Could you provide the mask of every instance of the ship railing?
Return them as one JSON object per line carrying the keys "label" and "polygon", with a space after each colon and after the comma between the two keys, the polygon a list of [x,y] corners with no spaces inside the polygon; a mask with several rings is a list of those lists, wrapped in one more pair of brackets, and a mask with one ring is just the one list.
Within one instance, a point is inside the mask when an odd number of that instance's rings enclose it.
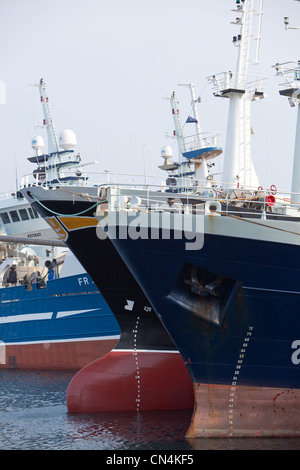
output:
{"label": "ship railing", "polygon": [[[241,187],[226,189],[225,184],[219,185],[204,186],[202,181],[193,180],[193,184],[179,187],[175,186],[140,184],[129,185],[123,184],[107,184],[99,187],[99,199],[108,204],[111,210],[165,211],[184,210],[189,206],[190,210],[195,213],[213,213],[221,215],[240,214],[244,217],[269,218],[295,217],[300,221],[300,194],[292,194],[287,191],[278,191],[273,184],[270,188],[241,188]],[[107,205],[98,206],[98,211],[107,211]]]}
{"label": "ship railing", "polygon": [[215,96],[226,96],[226,92],[230,90],[241,90],[246,91],[250,93],[256,93],[261,92],[264,84],[267,78],[255,75],[250,75],[238,74],[234,73],[230,72],[223,72],[213,75],[207,77],[208,82],[212,84],[213,90]]}
{"label": "ship railing", "polygon": [[300,89],[300,61],[294,62],[290,61],[283,63],[277,63],[271,67],[275,68],[276,75],[283,78],[284,82],[278,84],[281,88]]}
{"label": "ship railing", "polygon": [[[91,186],[97,185],[98,186],[107,184],[108,185],[121,185],[137,187],[148,185],[159,189],[177,186],[172,184],[173,178],[180,182],[180,186],[184,188],[190,186],[190,182],[193,181],[193,186],[195,183],[194,178],[192,181],[190,174],[195,172],[187,165],[182,167],[180,174],[176,174],[172,171],[169,171],[166,178],[166,174],[159,175],[126,173],[116,172],[109,170],[105,170],[102,172],[86,171],[78,181],[74,182],[74,185]],[[42,183],[33,179],[31,174],[24,175],[21,181],[20,188],[35,186],[48,186],[55,187],[55,184],[47,184],[47,182]],[[66,183],[62,181],[57,183],[57,186],[73,186],[70,182]]]}
{"label": "ship railing", "polygon": [[[167,200],[173,199],[182,201],[184,198],[189,205],[191,199],[195,208],[197,199],[200,205],[208,201],[215,201],[221,204],[223,213],[239,208],[247,210],[249,216],[279,215],[278,216],[295,215],[300,217],[300,194],[293,194],[289,191],[278,191],[274,184],[270,188],[264,187],[234,187],[229,183],[218,181],[218,175],[210,175],[206,180],[197,180],[192,169],[188,167],[179,174],[170,172],[166,178],[165,174],[155,175],[118,173],[107,170],[103,172],[87,172],[87,179],[74,184],[84,186],[98,186],[100,192],[108,189],[114,200],[114,207],[131,207],[130,200],[133,196],[139,197],[139,192],[142,196],[143,204],[146,208],[157,206],[159,199]],[[130,195],[126,203],[126,193]],[[34,182],[28,185],[34,184],[38,184]]]}
{"label": "ship railing", "polygon": [[[89,172],[81,172],[78,168],[76,171],[72,170],[72,171],[66,169],[65,171],[60,174],[60,179],[57,180],[57,184],[61,185],[65,185],[78,184],[86,185],[90,184],[89,179]],[[25,187],[34,186],[39,186],[46,187],[53,186],[53,181],[50,176],[46,177],[44,172],[39,173],[35,173],[34,176],[32,173],[23,175],[21,179],[20,189]]]}
{"label": "ship railing", "polygon": [[219,147],[220,145],[219,140],[220,142],[220,133],[214,132],[204,132],[206,133],[196,134],[184,137],[186,152],[201,149],[213,147]]}

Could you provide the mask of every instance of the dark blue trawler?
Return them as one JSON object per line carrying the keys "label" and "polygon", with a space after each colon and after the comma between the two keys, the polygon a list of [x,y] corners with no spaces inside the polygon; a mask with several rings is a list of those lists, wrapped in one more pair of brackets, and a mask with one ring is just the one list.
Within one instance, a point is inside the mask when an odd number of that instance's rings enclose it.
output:
{"label": "dark blue trawler", "polygon": [[[203,248],[194,251],[186,249],[186,243],[191,244],[192,232],[179,233],[170,228],[170,239],[151,239],[150,228],[147,239],[112,239],[114,244],[148,297],[184,359],[194,384],[196,406],[189,436],[228,435],[299,435],[300,389],[299,367],[300,361],[299,319],[297,313],[299,306],[299,219],[292,221],[273,219],[249,218],[243,214],[231,218],[231,213],[221,210],[221,215],[202,215],[191,214],[191,217],[204,217],[204,233]],[[143,215],[137,214],[141,229],[147,228],[148,219]],[[183,214],[174,214],[170,219],[178,224]]]}
{"label": "dark blue trawler", "polygon": [[[229,98],[229,115],[223,174],[224,183],[213,188],[209,199],[207,190],[189,197],[179,194],[174,201],[177,205],[172,214],[164,209],[135,211],[125,217],[112,209],[105,221],[109,236],[149,299],[183,357],[194,383],[195,403],[194,413],[187,437],[225,436],[300,436],[300,319],[299,315],[300,297],[299,283],[300,265],[300,205],[299,149],[300,121],[298,117],[292,190],[289,195],[277,193],[274,185],[267,192],[256,177],[248,147],[251,131],[247,126],[249,119],[247,106],[256,96],[263,97],[259,87],[249,88],[238,67],[237,75],[225,73],[223,81],[217,76],[210,77],[216,89],[216,96]],[[276,64],[277,73],[283,75],[291,73],[293,79],[283,81],[288,89],[280,91],[295,106],[299,106],[299,63],[290,66]],[[234,37],[234,43],[242,49],[245,45],[245,37],[251,16],[262,9],[254,11],[251,1],[237,0],[235,10],[239,16],[235,21],[241,28],[241,35]],[[239,121],[241,117],[245,120],[242,134]],[[134,226],[140,229],[132,236]],[[241,49],[239,60],[245,55]],[[123,236],[118,238],[118,229]]]}

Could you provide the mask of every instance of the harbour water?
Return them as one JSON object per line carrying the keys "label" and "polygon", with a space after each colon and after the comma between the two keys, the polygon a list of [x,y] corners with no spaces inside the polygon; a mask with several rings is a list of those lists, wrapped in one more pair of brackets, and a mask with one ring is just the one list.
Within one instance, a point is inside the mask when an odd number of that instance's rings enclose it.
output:
{"label": "harbour water", "polygon": [[189,424],[191,411],[175,411],[131,413],[69,414],[66,405],[66,390],[69,382],[74,374],[70,371],[33,371],[1,370],[0,375],[0,450],[84,450],[115,451],[117,456],[119,451],[152,451],[156,453],[163,451],[171,451],[195,455],[202,450],[300,450],[300,438],[212,439],[214,438],[187,440],[184,436]]}

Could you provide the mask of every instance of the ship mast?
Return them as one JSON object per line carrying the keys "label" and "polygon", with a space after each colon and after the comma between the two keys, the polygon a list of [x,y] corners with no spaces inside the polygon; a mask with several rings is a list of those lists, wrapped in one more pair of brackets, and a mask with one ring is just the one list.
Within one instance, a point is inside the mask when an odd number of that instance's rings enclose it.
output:
{"label": "ship mast", "polygon": [[173,92],[170,98],[170,102],[171,106],[175,129],[174,134],[176,137],[178,145],[179,153],[184,154],[186,150],[185,138],[184,137],[183,129],[180,116],[179,106],[178,105],[179,103],[176,97],[175,92]]}
{"label": "ship mast", "polygon": [[[210,182],[208,180],[208,169],[207,160],[212,159],[218,156],[222,153],[222,149],[218,145],[218,134],[214,133],[202,133],[199,121],[199,116],[197,106],[199,101],[196,97],[193,83],[183,84],[180,85],[189,87],[191,94],[193,113],[193,119],[190,115],[186,122],[191,122],[195,124],[196,129],[196,133],[190,136],[185,137],[183,130],[178,104],[179,104],[174,91],[169,99],[170,101],[175,128],[174,135],[177,139],[178,147],[180,155],[180,162],[179,166],[180,172],[185,162],[189,162],[194,164],[195,172],[195,178],[200,185],[205,187],[210,186]],[[183,157],[186,159],[184,163]]]}
{"label": "ship mast", "polygon": [[[248,65],[258,63],[261,34],[261,23],[263,11],[263,0],[257,0],[259,5],[255,10],[254,6],[255,0],[236,0],[236,8],[232,10],[240,15],[233,23],[241,28],[238,35],[233,37],[233,43],[238,49],[238,55],[235,75],[232,71],[207,77],[213,84],[215,91],[214,96],[230,98],[223,172],[223,181],[229,187],[243,186],[257,188],[259,183],[251,157],[251,102],[259,98],[263,98],[263,94],[260,90],[262,85],[262,78],[248,76]],[[254,19],[256,19],[257,32],[253,35]],[[253,41],[257,42],[253,52]]]}
{"label": "ship mast", "polygon": [[294,155],[292,179],[291,196],[291,202],[299,204],[300,202],[300,60],[297,62],[276,63],[274,66],[277,76],[283,77],[284,81],[278,85],[283,88],[279,92],[281,96],[287,97],[291,107],[295,107],[297,110],[297,115],[296,132],[294,148]]}
{"label": "ship mast", "polygon": [[[189,87],[191,95],[191,102],[193,110],[193,114],[196,133],[194,139],[194,145],[199,148],[201,147],[201,142],[203,138],[201,129],[199,116],[197,104],[200,102],[200,98],[196,98],[195,90],[193,82],[188,84],[180,84],[180,86],[184,86]],[[195,163],[195,173],[196,179],[202,182],[206,180],[206,185],[210,185],[207,179],[208,175],[208,170],[206,158],[202,158],[202,161],[199,163]]]}
{"label": "ship mast", "polygon": [[[300,59],[296,62],[292,62],[278,63],[273,66],[275,69],[277,76],[283,77],[283,83],[278,84],[282,89],[279,91],[280,95],[287,97],[291,107],[295,107],[297,110],[297,114],[296,131],[294,149],[294,156],[292,177],[291,198],[291,202],[298,204],[300,203]],[[284,16],[284,24],[286,29],[300,30],[300,27],[293,27],[289,26],[289,18]]]}
{"label": "ship mast", "polygon": [[[79,180],[81,177],[82,169],[72,170],[77,167],[81,160],[80,155],[73,155],[77,142],[76,137],[73,131],[66,129],[60,133],[59,138],[57,138],[54,120],[52,116],[50,108],[47,88],[44,79],[40,79],[39,83],[33,85],[39,87],[40,97],[44,116],[42,128],[46,128],[48,141],[48,153],[42,155],[41,150],[44,146],[42,136],[37,136],[32,141],[32,147],[36,152],[35,157],[31,157],[27,160],[38,164],[38,168],[33,173],[40,184],[49,185],[55,183],[61,184]],[[71,174],[70,170],[75,172],[75,175]]]}
{"label": "ship mast", "polygon": [[40,79],[39,88],[44,118],[43,124],[47,131],[48,143],[48,153],[54,153],[59,152],[59,148],[58,143],[55,127],[54,121],[52,117],[50,108],[47,88],[44,79]]}
{"label": "ship mast", "polygon": [[191,102],[193,110],[193,114],[196,133],[199,143],[201,139],[201,129],[197,104],[198,103],[200,102],[200,98],[196,98],[195,90],[194,88],[194,84],[192,83],[188,83],[190,84],[179,84],[179,86],[182,86],[187,87],[190,89],[191,97]]}

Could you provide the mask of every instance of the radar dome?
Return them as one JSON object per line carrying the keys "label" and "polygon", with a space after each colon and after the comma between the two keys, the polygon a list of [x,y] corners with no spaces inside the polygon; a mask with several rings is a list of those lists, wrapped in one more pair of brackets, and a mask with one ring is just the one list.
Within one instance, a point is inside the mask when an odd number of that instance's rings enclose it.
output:
{"label": "radar dome", "polygon": [[43,148],[44,148],[44,140],[42,136],[35,136],[37,137],[33,137],[31,143],[32,148],[37,150]]}
{"label": "radar dome", "polygon": [[59,145],[62,149],[67,150],[72,150],[77,145],[77,141],[75,133],[71,130],[67,129],[61,132],[59,136]]}
{"label": "radar dome", "polygon": [[172,148],[170,146],[166,146],[162,148],[161,153],[161,157],[165,159],[169,159],[172,158],[173,154]]}
{"label": "radar dome", "polygon": [[25,254],[27,256],[36,256],[36,252],[31,248],[29,247],[25,247],[20,250],[20,253]]}

